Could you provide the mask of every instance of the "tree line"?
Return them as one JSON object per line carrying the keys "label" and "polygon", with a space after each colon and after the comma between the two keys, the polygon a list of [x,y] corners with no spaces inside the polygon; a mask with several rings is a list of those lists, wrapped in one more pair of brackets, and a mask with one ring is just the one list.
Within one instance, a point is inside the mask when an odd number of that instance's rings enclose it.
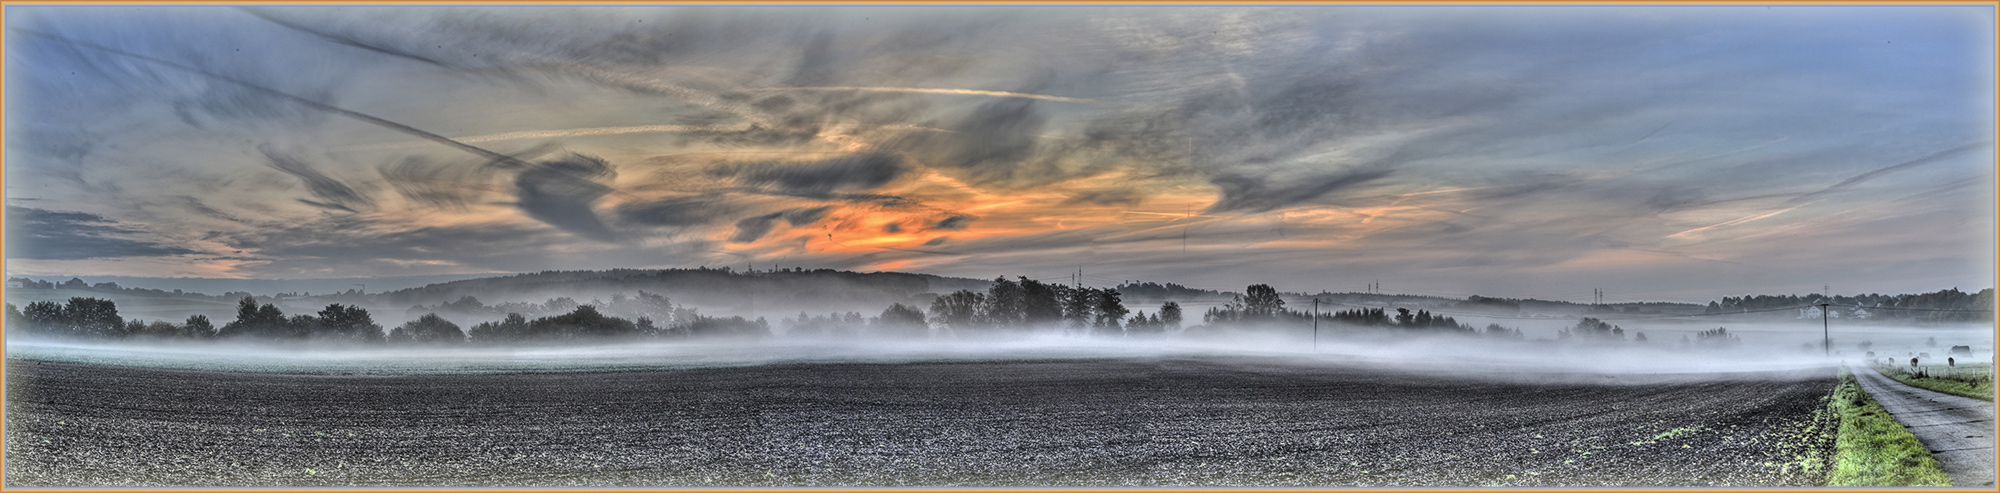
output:
{"label": "tree line", "polygon": [[[769,324],[762,319],[748,320],[738,316],[724,318],[700,315],[692,309],[673,310],[677,317],[663,327],[647,316],[633,320],[602,314],[598,305],[553,300],[547,306],[568,306],[566,313],[530,319],[518,313],[509,313],[500,321],[481,323],[466,329],[432,312],[385,331],[365,308],[334,303],[315,313],[287,315],[277,306],[248,297],[239,300],[236,318],[218,328],[204,315],[192,315],[182,323],[121,318],[114,301],[76,296],[64,303],[37,301],[18,309],[14,304],[5,305],[7,326],[22,333],[81,339],[155,338],[176,339],[253,339],[257,340],[367,343],[442,343],[543,341],[653,337],[770,336]],[[642,294],[643,303],[670,304],[662,297],[654,299]]]}
{"label": "tree line", "polygon": [[1707,314],[1722,314],[1761,310],[1789,308],[1824,303],[1848,317],[1854,317],[1859,309],[1867,312],[1866,318],[1926,322],[1964,322],[1993,320],[1994,288],[1987,288],[1972,294],[1952,288],[1930,293],[1886,295],[1880,294],[1826,296],[1818,293],[1804,295],[1746,295],[1742,297],[1725,297],[1709,303],[1703,311]]}
{"label": "tree line", "polygon": [[940,332],[955,334],[995,333],[1028,331],[1040,327],[1060,327],[1067,333],[1090,335],[1135,335],[1158,334],[1180,329],[1182,322],[1182,310],[1177,302],[1167,302],[1155,313],[1132,313],[1124,304],[1121,292],[1114,288],[1095,288],[1046,283],[1022,277],[1018,281],[997,277],[984,293],[963,289],[938,297],[931,305],[928,321]]}
{"label": "tree line", "polygon": [[[609,301],[580,302],[563,296],[540,303],[517,302],[488,305],[469,295],[444,304],[412,306],[408,313],[422,316],[386,330],[363,307],[333,303],[314,313],[286,314],[277,306],[247,295],[238,300],[236,318],[218,327],[204,315],[193,315],[180,322],[124,320],[111,300],[83,297],[5,306],[7,327],[26,333],[76,338],[247,339],[368,343],[494,343],[634,338],[769,337],[776,335],[764,318],[710,317],[658,294],[641,291],[635,296],[614,293]],[[1129,311],[1119,289],[1061,285],[1029,279],[998,277],[983,291],[963,289],[935,297],[927,310],[897,302],[870,318],[857,311],[816,316],[803,313],[779,322],[786,335],[802,337],[868,336],[910,338],[968,336],[1025,332],[1048,327],[1082,335],[1154,335],[1180,330],[1184,322],[1180,303],[1168,301],[1154,313]],[[1270,285],[1256,283],[1221,306],[1209,309],[1202,317],[1203,325],[1308,325],[1316,319],[1357,327],[1522,339],[1522,331],[1491,324],[1480,330],[1446,315],[1405,308],[1355,308],[1329,313],[1287,309],[1282,295]],[[1558,334],[1557,341],[1625,342],[1624,328],[1587,316]],[[1966,306],[1991,297],[1991,289],[1974,294],[1949,290],[1900,298],[1903,305]],[[1720,327],[1680,341],[1683,347],[1731,347],[1740,341]],[[1724,298],[1737,308],[1763,303],[1791,303],[1791,298]],[[489,320],[463,328],[445,316],[476,316]],[[1473,303],[1503,305],[1512,300],[1479,299]],[[1646,342],[1646,334],[1634,332],[1631,342]]]}
{"label": "tree line", "polygon": [[208,301],[226,301],[252,295],[248,292],[236,291],[226,292],[220,295],[210,295],[193,292],[185,292],[179,289],[169,290],[123,287],[114,282],[102,282],[91,284],[79,278],[71,278],[60,283],[23,277],[9,277],[6,282],[19,288],[52,290],[57,289],[89,291],[147,297],[192,299]]}

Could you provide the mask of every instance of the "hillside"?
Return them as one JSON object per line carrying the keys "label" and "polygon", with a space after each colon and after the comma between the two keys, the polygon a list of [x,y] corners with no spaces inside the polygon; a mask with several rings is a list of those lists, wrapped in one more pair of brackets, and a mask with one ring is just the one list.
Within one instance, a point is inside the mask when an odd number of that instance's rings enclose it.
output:
{"label": "hillside", "polygon": [[628,295],[641,291],[668,296],[674,303],[698,307],[710,314],[750,314],[775,311],[779,313],[850,311],[878,311],[896,302],[928,307],[933,295],[962,289],[985,290],[991,281],[894,272],[865,273],[824,269],[737,272],[727,268],[649,270],[623,269],[600,271],[552,271],[446,282],[370,295],[368,302],[393,306],[435,305],[470,295],[486,303],[539,302],[558,297],[568,297],[584,303],[622,293]]}

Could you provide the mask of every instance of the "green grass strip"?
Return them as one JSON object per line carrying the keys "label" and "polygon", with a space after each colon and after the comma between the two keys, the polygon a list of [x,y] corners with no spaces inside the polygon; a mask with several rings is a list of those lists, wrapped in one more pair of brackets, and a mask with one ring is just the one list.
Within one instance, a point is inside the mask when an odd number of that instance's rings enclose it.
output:
{"label": "green grass strip", "polygon": [[1911,373],[1908,367],[1892,367],[1871,361],[1871,366],[1885,376],[1905,384],[1944,393],[1990,401],[1994,401],[1994,390],[1991,367],[1986,365],[1967,365],[1957,368],[1935,365],[1926,365],[1921,368],[1929,376],[1919,377]]}
{"label": "green grass strip", "polygon": [[1840,370],[1841,382],[1830,399],[1829,406],[1840,419],[1833,470],[1828,479],[1829,486],[1951,486],[1949,480],[1931,454],[1914,436],[1862,390],[1850,370],[1843,366]]}

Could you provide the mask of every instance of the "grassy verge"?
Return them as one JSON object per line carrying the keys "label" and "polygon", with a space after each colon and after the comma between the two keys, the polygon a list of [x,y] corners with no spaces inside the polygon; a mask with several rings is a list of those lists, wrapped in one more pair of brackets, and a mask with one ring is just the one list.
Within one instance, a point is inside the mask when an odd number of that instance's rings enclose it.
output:
{"label": "grassy verge", "polygon": [[1843,366],[1840,371],[1841,382],[1830,399],[1829,408],[1840,418],[1833,469],[1828,478],[1828,486],[1950,486],[1949,480],[1931,454],[1914,436],[1862,390],[1850,371]]}
{"label": "grassy verge", "polygon": [[1994,401],[1994,390],[1992,366],[1985,364],[1967,364],[1954,367],[1941,365],[1922,365],[1914,368],[1906,366],[1892,366],[1871,362],[1871,366],[1883,375],[1909,385],[1945,393],[1990,401]]}

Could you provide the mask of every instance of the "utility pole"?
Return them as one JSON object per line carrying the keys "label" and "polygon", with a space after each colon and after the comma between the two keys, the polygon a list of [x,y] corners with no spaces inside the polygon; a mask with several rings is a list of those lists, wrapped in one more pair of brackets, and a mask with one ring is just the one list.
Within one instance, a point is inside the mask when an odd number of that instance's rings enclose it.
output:
{"label": "utility pole", "polygon": [[1830,303],[1823,301],[1820,305],[1822,310],[1823,328],[1823,355],[1830,357],[1830,326],[1828,322],[1829,314],[1828,314]]}
{"label": "utility pole", "polygon": [[1317,352],[1317,336],[1319,329],[1319,305],[1320,301],[1316,296],[1313,300],[1314,305],[1313,310],[1313,327],[1312,348],[1315,353]]}

